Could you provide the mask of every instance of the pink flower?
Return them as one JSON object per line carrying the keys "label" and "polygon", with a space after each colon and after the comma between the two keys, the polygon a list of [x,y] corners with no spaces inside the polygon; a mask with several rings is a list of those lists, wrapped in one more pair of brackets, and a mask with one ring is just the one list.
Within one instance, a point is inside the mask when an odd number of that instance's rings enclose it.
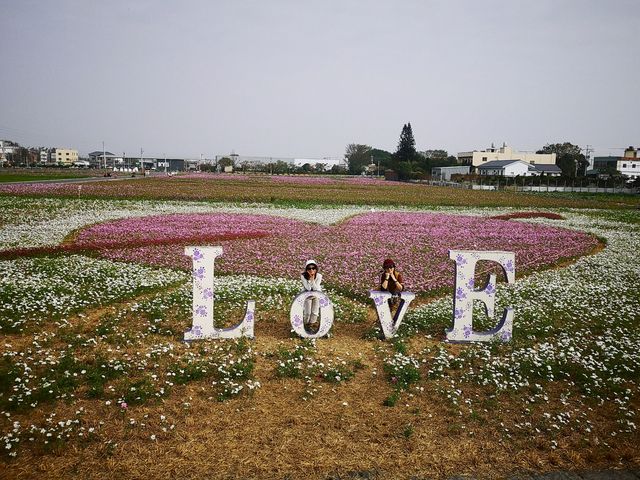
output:
{"label": "pink flower", "polygon": [[[206,242],[224,247],[224,254],[216,260],[216,274],[247,274],[269,277],[274,266],[278,265],[278,275],[299,279],[301,265],[310,257],[317,260],[326,285],[350,291],[364,298],[369,290],[378,287],[381,265],[385,258],[392,257],[402,273],[406,289],[420,294],[453,288],[455,265],[449,258],[448,249],[515,251],[517,271],[524,273],[587,253],[597,245],[595,237],[584,233],[560,228],[489,218],[428,213],[374,212],[355,216],[335,226],[326,226],[266,215],[230,214],[180,214],[123,219],[91,226],[78,233],[76,245],[95,249],[105,258],[192,270],[192,260],[184,254],[184,246]],[[485,284],[478,276],[494,271],[501,278],[501,269],[487,262],[478,262],[475,285]]]}

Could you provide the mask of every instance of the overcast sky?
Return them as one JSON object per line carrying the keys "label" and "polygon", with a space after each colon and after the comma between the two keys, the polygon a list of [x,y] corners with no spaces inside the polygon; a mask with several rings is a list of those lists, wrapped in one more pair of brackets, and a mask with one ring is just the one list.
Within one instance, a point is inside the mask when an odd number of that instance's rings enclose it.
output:
{"label": "overcast sky", "polygon": [[175,0],[0,0],[0,137],[29,146],[76,147],[82,154],[105,147],[114,153],[178,156],[198,158],[234,152],[244,155],[322,158],[343,156],[347,143],[362,143],[394,152],[404,123],[411,122],[418,150],[442,148],[452,153],[506,143],[519,150],[535,150],[549,143],[568,141],[581,146],[592,145],[598,154],[620,154],[626,145],[640,146],[640,3],[636,0],[463,0],[459,1],[289,0]]}

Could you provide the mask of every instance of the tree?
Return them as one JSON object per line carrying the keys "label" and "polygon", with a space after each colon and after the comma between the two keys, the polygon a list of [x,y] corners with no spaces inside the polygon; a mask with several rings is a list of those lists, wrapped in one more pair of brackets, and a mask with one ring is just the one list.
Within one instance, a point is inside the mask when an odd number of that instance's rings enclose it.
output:
{"label": "tree", "polygon": [[283,174],[288,173],[290,169],[290,165],[286,162],[281,160],[278,160],[277,162],[269,164],[269,170],[271,173],[278,174]]}
{"label": "tree", "polygon": [[339,165],[335,164],[331,167],[330,172],[330,173],[335,174],[343,174],[347,172],[346,168],[342,165]]}
{"label": "tree", "polygon": [[392,168],[397,171],[400,179],[407,180],[414,176],[414,164],[419,158],[415,146],[415,140],[413,136],[411,124],[407,124],[403,125],[397,149],[393,156],[393,161]]}
{"label": "tree", "polygon": [[457,161],[456,157],[448,155],[448,151],[441,149],[437,149],[433,150],[428,150],[418,153],[418,159],[417,163],[419,168],[427,175],[431,175],[432,168],[437,167],[456,165]]}
{"label": "tree", "polygon": [[363,170],[371,161],[371,153],[372,149],[369,145],[355,144],[350,144],[346,146],[345,159],[347,161],[350,174],[360,174]]}
{"label": "tree", "polygon": [[391,168],[393,163],[393,153],[377,148],[373,148],[370,153],[374,164],[379,165],[382,172],[383,171],[388,168]]}
{"label": "tree", "polygon": [[415,146],[415,140],[412,132],[412,128],[410,123],[404,125],[400,137],[397,150],[394,155],[396,162],[408,162],[410,163],[416,159],[417,153]]}
{"label": "tree", "polygon": [[28,149],[24,147],[20,146],[15,146],[12,154],[7,154],[6,156],[10,163],[16,166],[33,166],[35,163],[35,159],[31,155]]}
{"label": "tree", "polygon": [[218,165],[223,168],[229,166],[234,166],[234,163],[232,159],[228,157],[223,157],[218,161]]}
{"label": "tree", "polygon": [[582,153],[580,147],[567,142],[564,143],[548,144],[535,153],[544,154],[556,153],[556,164],[562,171],[564,176],[574,178],[577,176],[584,176],[588,166],[588,162]]}

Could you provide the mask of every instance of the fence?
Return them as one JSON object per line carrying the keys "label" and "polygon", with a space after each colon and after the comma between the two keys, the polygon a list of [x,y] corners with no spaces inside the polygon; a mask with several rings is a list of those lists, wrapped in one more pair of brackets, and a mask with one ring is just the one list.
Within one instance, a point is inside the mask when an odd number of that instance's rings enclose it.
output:
{"label": "fence", "polygon": [[615,187],[581,186],[559,186],[541,185],[539,186],[516,186],[514,190],[521,192],[573,192],[596,193],[613,193],[636,194],[638,193],[638,188]]}
{"label": "fence", "polygon": [[519,192],[566,192],[589,193],[612,193],[635,194],[640,193],[639,187],[628,187],[622,182],[617,185],[609,181],[598,181],[588,182],[579,180],[571,183],[564,181],[553,180],[547,179],[546,183],[540,183],[537,185],[526,185],[524,182],[520,183],[515,179],[508,179],[503,179],[478,183],[472,182],[458,182],[435,180],[422,180],[417,182],[431,185],[478,190],[505,190]]}

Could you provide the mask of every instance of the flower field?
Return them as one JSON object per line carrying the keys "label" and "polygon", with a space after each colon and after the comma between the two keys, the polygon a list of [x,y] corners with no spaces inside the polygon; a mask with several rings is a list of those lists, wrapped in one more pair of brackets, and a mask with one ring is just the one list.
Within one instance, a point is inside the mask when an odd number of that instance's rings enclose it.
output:
{"label": "flower field", "polygon": [[368,212],[349,218],[337,225],[323,226],[274,216],[229,214],[170,215],[132,218],[98,224],[77,232],[74,245],[97,250],[108,259],[187,269],[191,269],[191,261],[183,255],[184,246],[199,241],[211,241],[223,246],[224,254],[219,260],[218,270],[223,273],[246,274],[267,277],[277,274],[295,278],[308,257],[316,259],[325,271],[325,283],[366,299],[370,290],[376,286],[381,264],[385,258],[392,256],[405,273],[407,289],[419,293],[439,291],[453,286],[452,267],[448,254],[449,249],[475,249],[515,251],[519,270],[526,272],[588,253],[598,244],[595,237],[567,229],[467,216],[422,213]]}
{"label": "flower field", "polygon": [[[210,203],[179,200],[161,201],[147,190],[124,199],[47,196],[0,196],[0,443],[0,469],[7,478],[122,478],[137,477],[170,478],[446,478],[460,474],[492,479],[520,472],[544,472],[562,469],[636,468],[640,464],[638,424],[640,362],[640,211],[557,208],[543,210],[486,206],[481,198],[467,207],[421,207],[366,204],[357,184],[330,179],[313,187],[337,189],[336,199],[354,193],[354,201],[339,206]],[[509,344],[444,344],[444,329],[450,327],[453,266],[446,252],[451,248],[516,251],[516,283],[498,282],[497,312],[509,305],[515,308],[513,339]],[[191,277],[183,246],[197,241],[224,246],[224,255],[216,260],[215,322],[222,327],[241,321],[247,299],[257,300],[255,340],[182,342],[182,333],[191,326]],[[306,258],[316,258],[335,309],[335,322],[329,337],[310,342],[292,337],[288,316],[291,302],[300,289],[298,276]],[[411,290],[421,294],[408,311],[396,340],[383,341],[366,291],[375,287],[381,260],[393,256]],[[476,328],[492,328],[479,305],[475,313]],[[260,181],[290,187],[291,182],[266,177]],[[206,179],[178,179],[197,186]],[[255,179],[233,179],[251,186]]]}
{"label": "flower field", "polygon": [[348,177],[290,176],[205,174],[201,173],[170,176],[160,176],[80,183],[0,184],[0,195],[14,195],[34,197],[99,198],[109,198],[151,200],[183,200],[229,202],[253,202],[286,205],[294,204],[307,207],[319,204],[338,206],[344,205],[409,206],[417,207],[456,206],[476,206],[532,208],[627,208],[640,205],[637,196],[594,196],[587,198],[539,194],[527,194],[508,191],[492,191],[457,189],[408,183],[392,182],[362,177]]}

